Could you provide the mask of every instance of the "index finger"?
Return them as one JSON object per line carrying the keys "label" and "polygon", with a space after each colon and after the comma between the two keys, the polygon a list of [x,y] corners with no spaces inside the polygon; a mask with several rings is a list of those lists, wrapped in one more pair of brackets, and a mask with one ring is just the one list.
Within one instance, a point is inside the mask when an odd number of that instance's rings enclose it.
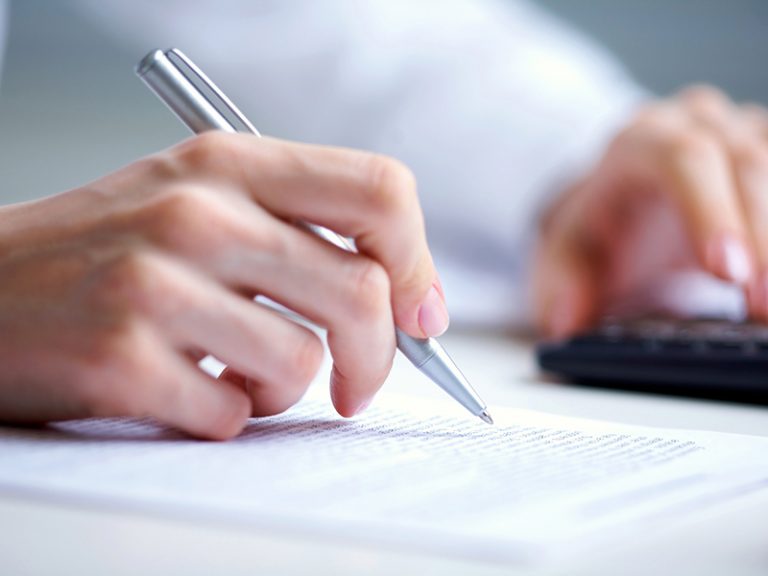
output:
{"label": "index finger", "polygon": [[624,168],[642,181],[658,187],[676,204],[699,260],[706,269],[723,279],[742,285],[748,282],[752,274],[752,260],[750,243],[743,210],[732,172],[728,153],[720,142],[708,132],[689,122],[658,117],[640,122],[620,136],[618,144],[624,148],[624,153],[619,155],[628,164]]}

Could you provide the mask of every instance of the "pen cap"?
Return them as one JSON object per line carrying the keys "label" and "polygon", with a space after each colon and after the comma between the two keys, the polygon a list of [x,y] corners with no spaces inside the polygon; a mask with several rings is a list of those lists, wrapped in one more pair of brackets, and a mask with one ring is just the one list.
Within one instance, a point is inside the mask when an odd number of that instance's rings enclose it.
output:
{"label": "pen cap", "polygon": [[179,69],[168,57],[164,51],[154,50],[142,59],[136,67],[136,73],[142,80],[169,108],[178,118],[194,132],[198,133],[210,130],[222,130],[226,132],[237,132],[232,125],[201,92]]}

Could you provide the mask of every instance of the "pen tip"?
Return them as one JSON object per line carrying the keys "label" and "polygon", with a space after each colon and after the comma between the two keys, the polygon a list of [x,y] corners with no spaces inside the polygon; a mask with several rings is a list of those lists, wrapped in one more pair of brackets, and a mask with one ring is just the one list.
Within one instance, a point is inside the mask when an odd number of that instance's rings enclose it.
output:
{"label": "pen tip", "polygon": [[484,411],[479,414],[479,417],[485,422],[490,425],[493,425],[494,423],[493,419],[491,417],[488,412],[484,410]]}

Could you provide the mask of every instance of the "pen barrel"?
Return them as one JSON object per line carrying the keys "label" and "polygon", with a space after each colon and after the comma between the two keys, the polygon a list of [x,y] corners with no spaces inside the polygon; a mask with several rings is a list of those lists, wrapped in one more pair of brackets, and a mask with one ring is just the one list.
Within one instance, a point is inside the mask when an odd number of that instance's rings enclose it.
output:
{"label": "pen barrel", "polygon": [[410,362],[442,389],[474,415],[478,416],[485,411],[486,405],[475,391],[466,378],[437,340],[433,338],[426,339],[411,337],[396,327],[397,347]]}
{"label": "pen barrel", "polygon": [[156,94],[180,120],[194,132],[199,133],[211,130],[222,130],[226,132],[237,132],[235,128],[200,91],[191,81],[182,74],[179,70],[161,50],[155,50],[146,56],[137,66],[136,73],[152,92]]}

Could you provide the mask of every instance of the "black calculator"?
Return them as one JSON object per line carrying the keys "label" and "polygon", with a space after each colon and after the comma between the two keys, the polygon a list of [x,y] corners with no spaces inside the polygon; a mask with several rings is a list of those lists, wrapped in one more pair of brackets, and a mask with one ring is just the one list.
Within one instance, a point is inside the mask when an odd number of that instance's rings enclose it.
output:
{"label": "black calculator", "polygon": [[538,363],[541,369],[576,383],[598,386],[768,404],[768,325],[719,319],[684,320],[669,318],[644,318],[628,320],[607,319],[596,329],[559,342],[545,342],[538,345],[536,351]]}

